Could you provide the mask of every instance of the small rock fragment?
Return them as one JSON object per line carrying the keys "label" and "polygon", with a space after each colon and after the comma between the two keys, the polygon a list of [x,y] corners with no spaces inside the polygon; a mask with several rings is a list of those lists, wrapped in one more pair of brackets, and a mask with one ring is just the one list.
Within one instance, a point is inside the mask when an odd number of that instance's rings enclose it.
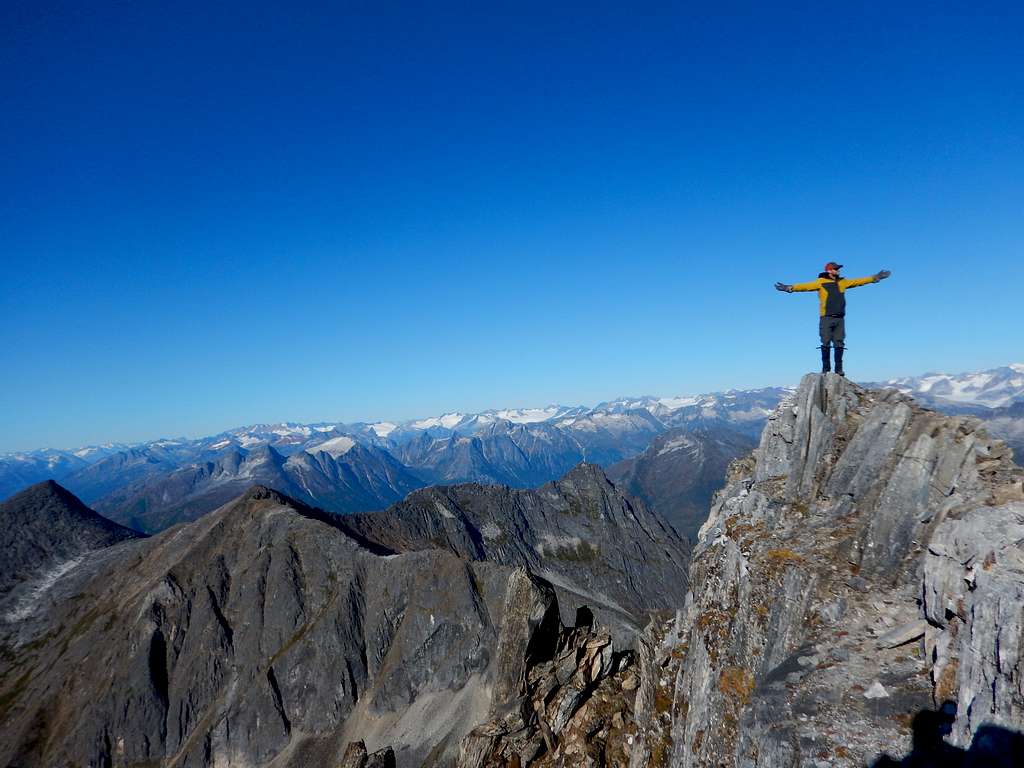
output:
{"label": "small rock fragment", "polygon": [[927,626],[927,622],[923,619],[920,619],[898,626],[882,635],[877,639],[877,643],[880,648],[894,648],[917,639],[923,636]]}
{"label": "small rock fragment", "polygon": [[864,697],[868,699],[880,699],[889,697],[889,694],[882,684],[877,680],[864,692]]}

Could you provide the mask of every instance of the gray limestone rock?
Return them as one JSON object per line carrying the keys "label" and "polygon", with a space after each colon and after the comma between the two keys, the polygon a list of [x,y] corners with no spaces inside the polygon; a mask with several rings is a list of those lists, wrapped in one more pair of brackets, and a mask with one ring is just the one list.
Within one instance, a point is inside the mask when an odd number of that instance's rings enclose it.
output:
{"label": "gray limestone rock", "polygon": [[694,547],[682,627],[687,634],[685,657],[675,682],[671,766],[742,766],[865,765],[883,753],[904,755],[911,749],[909,724],[917,713],[951,698],[960,705],[951,740],[967,746],[985,721],[1024,731],[1024,693],[1020,673],[1024,635],[1020,606],[1024,603],[1024,507],[1020,473],[1001,444],[993,441],[971,419],[933,414],[897,392],[868,391],[836,375],[808,375],[790,402],[784,402],[767,423],[753,461],[735,462]]}
{"label": "gray limestone rock", "polygon": [[927,626],[927,622],[923,619],[918,619],[913,621],[903,624],[887,632],[879,637],[877,641],[878,648],[895,648],[920,638],[924,636]]}

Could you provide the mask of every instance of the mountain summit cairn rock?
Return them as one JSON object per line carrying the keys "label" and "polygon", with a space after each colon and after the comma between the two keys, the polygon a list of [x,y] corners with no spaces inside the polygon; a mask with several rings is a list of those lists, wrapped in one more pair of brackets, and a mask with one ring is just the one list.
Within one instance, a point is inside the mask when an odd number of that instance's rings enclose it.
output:
{"label": "mountain summit cairn rock", "polygon": [[[914,716],[954,701],[957,713],[949,742],[965,750],[982,725],[1024,731],[1024,484],[1005,444],[989,438],[974,419],[931,413],[897,391],[864,390],[841,376],[806,375],[792,400],[783,403],[769,421],[754,455],[734,463],[694,548],[686,604],[661,648],[681,659],[666,695],[671,696],[671,766],[864,766],[884,754],[905,755],[911,751]],[[633,755],[650,753],[665,731],[653,727],[642,729]]]}

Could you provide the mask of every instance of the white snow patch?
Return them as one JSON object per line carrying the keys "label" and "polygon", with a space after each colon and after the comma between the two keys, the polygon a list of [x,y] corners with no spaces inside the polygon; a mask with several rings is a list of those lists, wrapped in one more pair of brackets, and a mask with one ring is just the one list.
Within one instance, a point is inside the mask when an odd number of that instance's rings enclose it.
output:
{"label": "white snow patch", "polygon": [[437,510],[442,516],[449,519],[455,519],[456,516],[445,506],[442,503],[435,501],[435,506]]}
{"label": "white snow patch", "polygon": [[667,408],[673,410],[697,404],[701,398],[690,396],[678,396],[680,397],[661,398],[657,402]]}
{"label": "white snow patch", "polygon": [[432,417],[412,422],[410,426],[415,429],[428,429],[434,427],[440,427],[450,429],[455,426],[465,418],[463,414],[459,413],[450,413],[437,417]]}
{"label": "white snow patch", "polygon": [[684,436],[668,441],[659,451],[657,455],[659,456],[685,448],[689,448],[696,445],[692,439]]}
{"label": "white snow patch", "polygon": [[498,539],[502,537],[503,533],[502,529],[494,523],[490,521],[481,526],[480,530],[482,535],[487,539],[492,540]]}
{"label": "white snow patch", "polygon": [[506,409],[497,411],[495,415],[499,418],[520,424],[538,423],[549,420],[558,414],[562,409],[551,406],[546,408]]}
{"label": "white snow patch", "polygon": [[319,452],[325,452],[335,458],[343,455],[350,451],[355,444],[354,440],[347,436],[340,436],[308,448],[307,447],[306,452],[314,455]]}
{"label": "white snow patch", "polygon": [[63,576],[83,561],[85,555],[83,554],[57,565],[43,575],[38,583],[25,595],[20,599],[12,611],[6,614],[5,621],[12,623],[19,622],[29,617],[34,611],[43,597],[57,582]]}
{"label": "white snow patch", "polygon": [[368,426],[379,438],[385,438],[398,427],[396,424],[389,422],[379,422]]}

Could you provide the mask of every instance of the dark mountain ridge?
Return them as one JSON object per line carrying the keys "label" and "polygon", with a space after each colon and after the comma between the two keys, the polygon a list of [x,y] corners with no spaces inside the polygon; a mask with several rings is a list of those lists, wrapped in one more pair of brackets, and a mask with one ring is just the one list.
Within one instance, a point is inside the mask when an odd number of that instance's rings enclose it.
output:
{"label": "dark mountain ridge", "polygon": [[62,566],[86,553],[141,536],[138,532],[117,524],[95,513],[72,494],[53,481],[45,481],[25,489],[0,503],[0,549],[3,553],[0,563],[0,596],[5,595],[21,584]]}
{"label": "dark mountain ridge", "polygon": [[531,490],[471,484],[433,487],[417,491],[386,511],[345,516],[338,525],[360,539],[399,553],[441,547],[469,560],[483,560],[527,569],[555,585],[564,624],[573,624],[576,609],[586,604],[603,623],[614,628],[618,647],[632,645],[632,638],[642,627],[650,610],[670,609],[685,582],[688,544],[659,516],[653,513],[641,502],[623,495],[596,465],[580,464],[561,479]]}

